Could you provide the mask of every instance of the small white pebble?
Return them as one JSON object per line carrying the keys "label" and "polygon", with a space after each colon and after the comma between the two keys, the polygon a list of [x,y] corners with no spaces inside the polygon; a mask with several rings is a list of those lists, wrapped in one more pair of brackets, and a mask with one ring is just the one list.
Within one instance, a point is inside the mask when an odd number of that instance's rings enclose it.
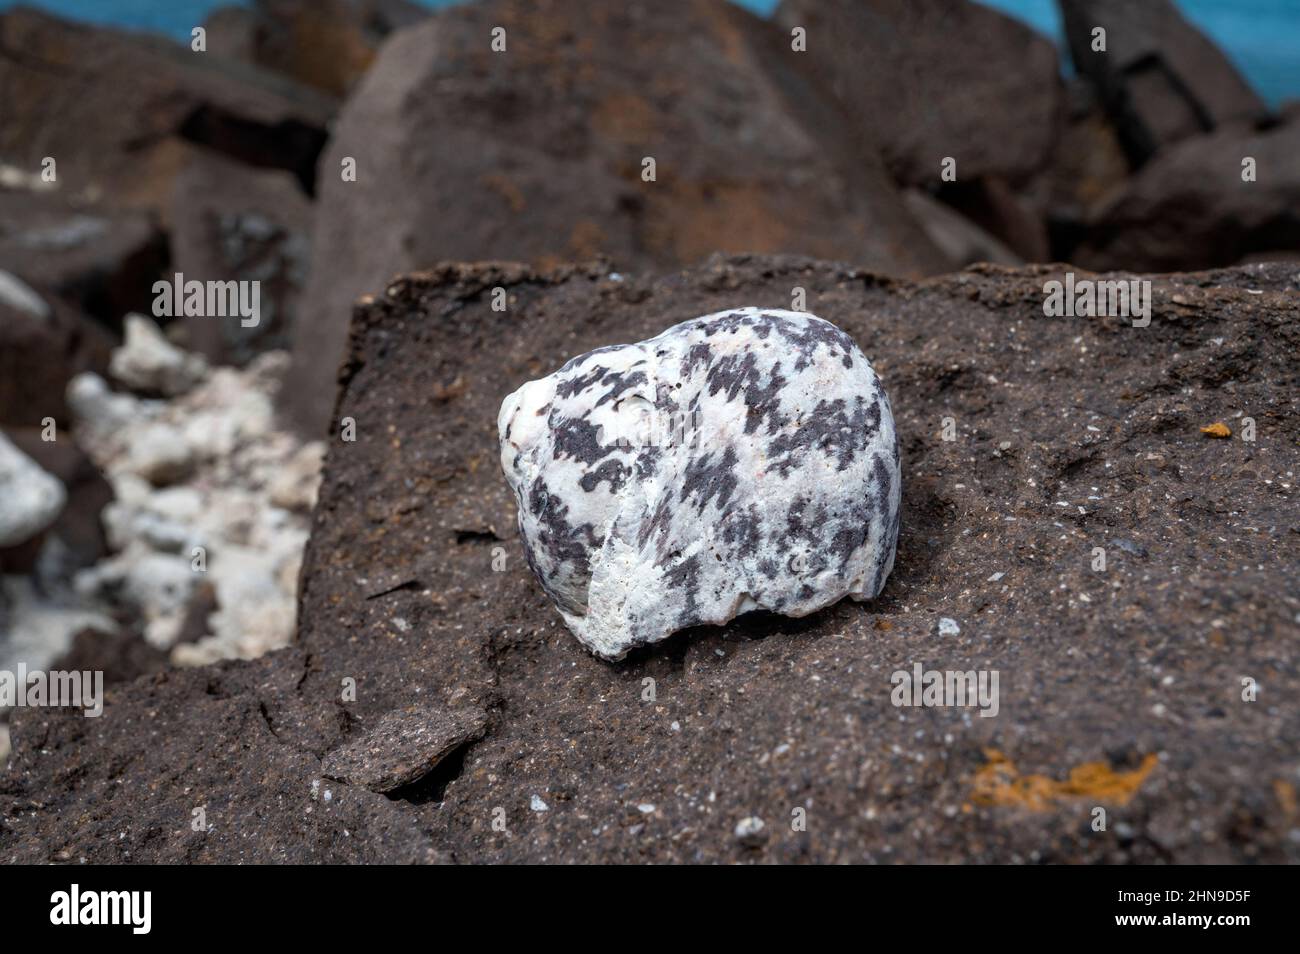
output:
{"label": "small white pebble", "polygon": [[747,816],[738,822],[734,830],[735,838],[747,847],[756,847],[766,840],[766,835],[764,822],[756,816]]}

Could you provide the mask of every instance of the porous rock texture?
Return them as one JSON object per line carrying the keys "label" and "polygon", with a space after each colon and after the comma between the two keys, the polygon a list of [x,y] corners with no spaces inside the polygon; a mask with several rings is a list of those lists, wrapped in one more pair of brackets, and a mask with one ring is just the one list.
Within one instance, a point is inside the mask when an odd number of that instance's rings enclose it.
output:
{"label": "porous rock texture", "polygon": [[552,375],[527,383],[504,399],[498,419],[502,467],[519,503],[521,542],[530,565],[573,633],[595,653],[610,660],[689,626],[724,623],[755,608],[801,618],[848,595],[867,600],[878,594],[894,562],[901,486],[897,444],[888,398],[865,356],[851,338],[826,320],[799,312],[748,307],[692,319],[638,344],[603,347],[572,359]]}
{"label": "porous rock texture", "polygon": [[[1153,279],[1151,325],[1112,318],[1044,317],[1042,286],[1064,267],[982,268],[914,284],[807,259],[734,257],[651,281],[590,266],[539,273],[516,265],[447,266],[401,279],[357,312],[336,415],[355,418],[356,441],[333,439],[301,579],[298,643],[253,661],[161,672],[108,690],[104,717],[30,708],[12,713],[13,756],[0,778],[0,858],[9,861],[702,861],[1157,862],[1300,861],[1295,789],[1300,780],[1295,572],[1300,542],[1294,530],[1300,269],[1285,262]],[[499,472],[495,412],[516,384],[609,341],[640,341],[676,322],[735,306],[789,307],[792,286],[807,289],[807,308],[851,335],[888,385],[907,473],[896,565],[877,600],[841,602],[800,620],[758,613],[688,631],[612,664],[593,657],[564,630],[513,537],[515,499]],[[413,703],[486,710],[487,734],[441,765],[426,795],[397,798],[321,779],[323,759]],[[890,673],[920,664],[935,670],[999,670],[1000,713],[983,719],[971,708],[894,708]],[[1199,428],[1222,419],[1234,438],[1211,440]],[[192,831],[192,808],[202,804],[211,830]],[[1257,701],[1242,700],[1243,676],[1258,681]],[[1240,415],[1255,419],[1256,441],[1243,441]],[[507,289],[508,310],[493,311],[493,287]],[[1095,806],[1107,808],[1107,830],[1091,829]],[[1105,571],[1091,569],[1099,545],[1108,555]],[[791,826],[794,808],[806,809],[806,829]]]}

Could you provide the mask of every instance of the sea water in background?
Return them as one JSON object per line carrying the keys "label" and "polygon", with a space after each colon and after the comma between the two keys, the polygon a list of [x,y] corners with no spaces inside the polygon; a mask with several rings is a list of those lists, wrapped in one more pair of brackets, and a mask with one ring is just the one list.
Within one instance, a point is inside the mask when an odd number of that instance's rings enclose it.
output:
{"label": "sea water in background", "polygon": [[[1183,13],[1221,47],[1264,98],[1274,105],[1286,98],[1300,98],[1300,0],[1176,0]],[[217,6],[250,4],[236,0],[23,0],[29,5],[40,7],[65,17],[126,28],[154,30],[183,40]],[[1061,43],[1061,25],[1056,0],[983,0],[988,5],[1024,21]],[[766,15],[776,7],[778,0],[738,0],[742,6]],[[431,8],[449,5],[453,0],[415,0]],[[0,10],[17,5],[17,0],[0,0]]]}
{"label": "sea water in background", "polygon": [[[1184,16],[1214,41],[1234,63],[1259,94],[1275,107],[1283,99],[1300,98],[1300,0],[1175,0]],[[1060,48],[1064,46],[1060,12],[1056,0],[982,0],[985,4],[1024,21],[1057,41]]]}

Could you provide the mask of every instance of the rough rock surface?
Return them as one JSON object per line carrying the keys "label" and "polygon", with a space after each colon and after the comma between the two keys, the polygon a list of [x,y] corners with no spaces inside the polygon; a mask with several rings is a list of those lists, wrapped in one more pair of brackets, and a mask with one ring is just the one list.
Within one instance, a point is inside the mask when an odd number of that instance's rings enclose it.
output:
{"label": "rough rock surface", "polygon": [[363,786],[375,792],[390,792],[423,779],[458,748],[483,736],[487,726],[487,713],[477,708],[447,710],[440,706],[412,706],[387,714],[360,738],[330,753],[322,762],[322,774],[329,778]]}
{"label": "rough rock surface", "polygon": [[1050,41],[1018,21],[975,2],[952,0],[783,0],[774,16],[788,33],[797,26],[807,30],[807,58],[845,105],[853,122],[862,124],[884,150],[891,171],[900,182],[916,185],[937,184],[943,157],[954,157],[960,181],[991,175],[1020,179],[1040,168],[1048,157],[1063,103],[1056,51]]}
{"label": "rough rock surface", "polygon": [[[357,315],[338,413],[356,419],[356,441],[333,442],[304,570],[298,645],[253,661],[162,673],[110,691],[103,719],[37,709],[14,712],[11,767],[0,778],[0,859],[24,861],[456,860],[1090,862],[1300,861],[1294,791],[1300,780],[1295,586],[1296,352],[1300,345],[1297,266],[1280,263],[1153,280],[1153,321],[1043,316],[1043,288],[1062,268],[978,269],[916,284],[795,258],[725,259],[653,282],[587,267],[540,274],[516,265],[455,266],[401,280]],[[497,469],[496,409],[516,383],[608,341],[640,341],[671,323],[746,302],[788,308],[793,285],[808,289],[807,307],[847,331],[889,386],[907,480],[896,566],[877,601],[839,604],[799,621],[756,614],[682,634],[613,665],[592,657],[560,625],[511,534],[514,499]],[[417,703],[484,707],[493,723],[431,798],[389,798],[354,785],[318,783],[323,757],[391,711]],[[894,708],[890,674],[919,663],[934,669],[1001,671],[1000,714],[983,719],[971,708]],[[763,819],[767,840],[748,848],[735,833],[744,819]],[[1215,420],[1230,424],[1234,438],[1214,441],[1199,431]],[[191,832],[192,808],[204,803],[212,830]],[[1093,806],[1108,808],[1108,831],[1091,831]],[[508,289],[509,310],[492,311],[492,287]],[[1241,415],[1255,419],[1257,441],[1241,441]],[[1242,677],[1258,680],[1258,701],[1242,700]],[[355,679],[356,702],[340,700],[342,679]],[[805,832],[789,825],[796,807],[807,809]],[[958,624],[955,636],[937,633],[941,617]],[[1106,570],[1092,570],[1096,546],[1107,554]]]}
{"label": "rough rock surface", "polygon": [[[1076,70],[1094,81],[1132,161],[1139,165],[1160,149],[1179,140],[1232,124],[1251,124],[1267,117],[1267,109],[1225,55],[1181,15],[1172,0],[1059,0],[1067,39]],[[1093,50],[1093,29],[1105,29],[1106,50]]]}
{"label": "rough rock surface", "polygon": [[525,384],[504,399],[498,419],[503,470],[519,503],[521,543],[531,566],[571,630],[593,653],[614,660],[690,626],[724,623],[756,608],[801,618],[845,597],[866,600],[878,595],[894,562],[901,485],[897,442],[888,397],[860,348],[841,330],[816,316],[777,309],[740,308],[683,322],[640,344],[608,345],[567,361],[559,371]]}
{"label": "rough rock surface", "polygon": [[[795,53],[781,30],[724,0],[663,0],[594,5],[578,0],[502,0],[451,7],[393,36],[341,112],[322,160],[312,271],[294,338],[295,377],[290,391],[299,418],[323,433],[330,407],[329,384],[343,354],[352,301],[381,287],[395,273],[455,258],[554,262],[606,254],[619,269],[669,268],[696,262],[715,252],[793,252],[856,262],[897,275],[932,274],[950,265],[911,218],[867,134],[807,75],[807,54]],[[492,30],[506,30],[506,51],[491,51]],[[356,181],[343,181],[342,162],[356,161]],[[643,181],[645,158],[655,160],[655,181]],[[381,220],[383,229],[358,227]]]}

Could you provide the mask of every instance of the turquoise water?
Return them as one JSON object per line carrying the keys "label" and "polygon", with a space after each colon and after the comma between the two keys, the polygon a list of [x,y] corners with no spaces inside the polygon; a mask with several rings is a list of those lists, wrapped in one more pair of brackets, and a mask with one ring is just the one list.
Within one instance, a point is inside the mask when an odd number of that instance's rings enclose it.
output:
{"label": "turquoise water", "polygon": [[[1219,44],[1258,91],[1273,104],[1288,97],[1300,97],[1300,0],[1177,0],[1185,15]],[[25,0],[30,5],[41,7],[66,17],[129,28],[153,30],[186,39],[192,27],[200,23],[214,7],[230,4],[230,0]],[[986,4],[1019,18],[1060,42],[1060,22],[1055,0],[984,0]],[[765,15],[775,8],[778,0],[742,0],[740,4]],[[429,7],[443,6],[452,0],[419,0]],[[15,0],[0,0],[0,9],[16,5]]]}
{"label": "turquoise water", "polygon": [[[1185,17],[1216,42],[1259,93],[1275,106],[1282,99],[1300,97],[1300,0],[1176,0]],[[1059,11],[1055,0],[984,0],[985,4],[1022,20],[1063,44]]]}

